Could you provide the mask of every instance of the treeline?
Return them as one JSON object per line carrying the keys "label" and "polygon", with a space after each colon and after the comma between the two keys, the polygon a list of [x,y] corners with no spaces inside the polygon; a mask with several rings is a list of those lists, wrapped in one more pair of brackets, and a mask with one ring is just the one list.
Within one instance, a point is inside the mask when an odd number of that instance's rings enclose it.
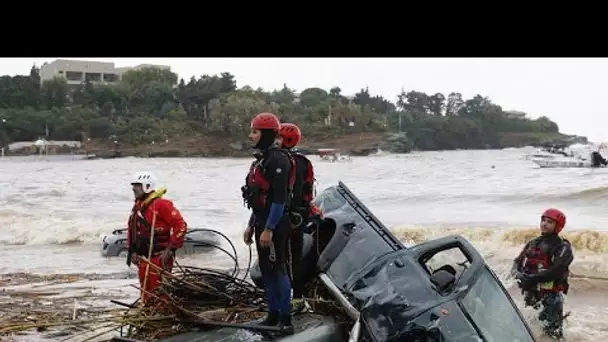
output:
{"label": "treeline", "polygon": [[297,93],[285,85],[282,89],[270,91],[243,86],[239,88],[233,74],[207,75],[185,81],[170,71],[150,67],[126,72],[119,83],[111,85],[85,83],[70,87],[63,78],[55,78],[41,83],[39,69],[33,66],[29,75],[0,76],[0,143],[3,145],[12,141],[29,141],[48,134],[47,139],[66,140],[89,138],[109,139],[134,145],[202,133],[210,134],[221,133],[243,138],[248,130],[251,117],[262,110],[278,114],[282,120],[299,124],[308,136],[321,132],[336,134],[366,131],[403,131],[419,149],[444,149],[489,147],[498,146],[502,133],[537,133],[558,132],[558,125],[545,117],[534,120],[508,118],[499,105],[493,103],[489,98],[478,95],[466,100],[458,93],[431,95],[418,91],[400,92],[395,103],[363,89],[350,98],[342,95],[339,86],[331,89],[309,88]]}

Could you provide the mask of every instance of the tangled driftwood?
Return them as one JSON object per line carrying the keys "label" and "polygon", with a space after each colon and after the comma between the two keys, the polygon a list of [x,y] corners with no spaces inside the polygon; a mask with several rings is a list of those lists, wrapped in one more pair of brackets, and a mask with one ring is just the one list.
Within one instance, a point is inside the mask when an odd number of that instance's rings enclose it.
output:
{"label": "tangled driftwood", "polygon": [[[234,326],[263,316],[266,310],[265,293],[245,279],[248,272],[249,264],[243,276],[239,268],[235,249],[232,245],[234,255],[219,247],[221,251],[229,255],[236,263],[231,271],[223,271],[206,268],[176,265],[174,272],[167,272],[148,262],[147,258],[141,258],[141,262],[148,263],[154,270],[163,273],[161,284],[153,293],[149,293],[151,299],[143,307],[138,300],[130,305],[116,300],[111,301],[123,307],[109,310],[99,310],[88,315],[87,319],[77,319],[69,314],[70,310],[63,310],[61,314],[50,310],[47,315],[38,315],[35,320],[24,317],[8,322],[0,322],[0,334],[5,336],[15,333],[33,329],[40,331],[49,329],[63,329],[63,334],[70,335],[63,341],[84,341],[99,338],[105,334],[121,332],[122,336],[148,341],[170,336],[202,326]],[[330,315],[347,319],[339,305],[333,302],[323,286],[314,281],[307,285],[306,296],[313,311],[319,314]],[[40,310],[31,306],[30,310]]]}

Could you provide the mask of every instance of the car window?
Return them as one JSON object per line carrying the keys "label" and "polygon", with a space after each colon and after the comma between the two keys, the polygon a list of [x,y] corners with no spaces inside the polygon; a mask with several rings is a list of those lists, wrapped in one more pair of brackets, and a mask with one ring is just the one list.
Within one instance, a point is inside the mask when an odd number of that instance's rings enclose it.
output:
{"label": "car window", "polygon": [[532,342],[534,341],[527,328],[509,299],[506,294],[488,269],[484,267],[481,275],[461,302],[463,306],[485,338],[489,342]]}

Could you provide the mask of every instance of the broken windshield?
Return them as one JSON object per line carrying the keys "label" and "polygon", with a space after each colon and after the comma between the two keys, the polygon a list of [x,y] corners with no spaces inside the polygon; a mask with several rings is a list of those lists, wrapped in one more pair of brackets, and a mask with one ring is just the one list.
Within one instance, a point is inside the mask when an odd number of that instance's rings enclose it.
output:
{"label": "broken windshield", "polygon": [[525,324],[507,295],[497,281],[486,267],[484,267],[479,278],[462,300],[461,303],[464,308],[478,328],[485,339],[489,342],[534,342]]}

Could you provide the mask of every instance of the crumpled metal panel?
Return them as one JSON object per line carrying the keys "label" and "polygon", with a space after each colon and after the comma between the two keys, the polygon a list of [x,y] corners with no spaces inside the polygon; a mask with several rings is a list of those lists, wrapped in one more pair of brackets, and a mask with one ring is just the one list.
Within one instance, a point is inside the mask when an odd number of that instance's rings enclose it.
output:
{"label": "crumpled metal panel", "polygon": [[351,200],[350,191],[339,186],[335,186],[326,189],[315,198],[315,203],[323,212],[326,219],[334,220],[337,226],[336,233],[332,242],[321,255],[318,264],[320,269],[324,271],[325,266],[331,265],[327,273],[335,284],[342,289],[349,277],[360,270],[367,264],[382,255],[406,248],[384,225],[355,198]]}
{"label": "crumpled metal panel", "polygon": [[[367,339],[378,342],[401,341],[446,341],[463,342],[468,341],[517,342],[534,342],[533,337],[495,277],[483,262],[477,264],[462,283],[449,294],[439,294],[430,281],[430,276],[414,256],[422,247],[407,249],[390,232],[344,185],[329,188],[315,198],[315,203],[323,210],[325,217],[336,222],[336,234],[319,259],[318,266],[332,281],[353,306],[359,311]],[[496,287],[492,297],[477,300],[496,303],[487,307],[508,318],[509,322],[498,322],[495,326],[509,325],[512,331],[494,329],[491,321],[479,317],[497,316],[491,312],[481,313],[468,306],[469,299],[478,293],[470,290],[479,287]]]}

